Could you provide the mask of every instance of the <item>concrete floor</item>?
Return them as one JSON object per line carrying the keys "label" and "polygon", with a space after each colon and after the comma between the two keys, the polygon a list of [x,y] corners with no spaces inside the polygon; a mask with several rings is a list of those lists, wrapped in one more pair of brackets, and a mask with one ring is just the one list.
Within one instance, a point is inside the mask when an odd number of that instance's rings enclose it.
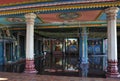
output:
{"label": "concrete floor", "polygon": [[88,78],[77,77],[69,76],[62,76],[48,75],[41,75],[33,74],[19,73],[12,73],[4,72],[0,72],[0,81],[120,81],[120,78],[115,78],[117,79],[111,78],[94,78],[96,77],[92,78],[94,77]]}

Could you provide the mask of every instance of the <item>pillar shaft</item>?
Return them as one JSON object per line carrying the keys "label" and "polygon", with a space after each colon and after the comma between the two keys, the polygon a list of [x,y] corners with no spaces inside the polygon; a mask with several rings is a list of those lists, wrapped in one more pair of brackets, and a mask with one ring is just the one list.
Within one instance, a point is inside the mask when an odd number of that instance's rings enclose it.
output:
{"label": "pillar shaft", "polygon": [[105,11],[105,12],[107,15],[107,28],[108,32],[107,30],[108,38],[108,65],[107,72],[106,76],[109,77],[119,77],[118,69],[117,64],[118,60],[117,59],[117,37],[116,33],[117,35],[116,26],[116,19],[117,13],[119,9],[116,7],[110,7],[112,8],[107,8]]}
{"label": "pillar shaft", "polygon": [[19,41],[20,41],[19,37],[19,33],[17,33],[17,59],[19,59],[20,55],[20,47],[19,49],[20,46]]}
{"label": "pillar shaft", "polygon": [[81,38],[80,36],[81,40],[80,38],[80,48],[81,50],[80,51],[81,55],[80,53],[81,62],[80,66],[82,70],[82,75],[83,77],[87,77],[88,69],[88,54],[87,47],[88,49],[87,40],[87,36],[88,34],[86,28],[82,28]]}
{"label": "pillar shaft", "polygon": [[86,28],[82,28],[82,35],[81,33],[82,39],[82,62],[87,63],[88,63],[88,54],[87,47],[88,49],[87,40],[88,35],[87,37],[88,34]]}
{"label": "pillar shaft", "polygon": [[27,25],[26,32],[26,65],[25,72],[28,73],[36,73],[34,62],[34,21],[36,17],[36,15],[32,13],[27,14],[25,15],[26,21],[26,27]]}

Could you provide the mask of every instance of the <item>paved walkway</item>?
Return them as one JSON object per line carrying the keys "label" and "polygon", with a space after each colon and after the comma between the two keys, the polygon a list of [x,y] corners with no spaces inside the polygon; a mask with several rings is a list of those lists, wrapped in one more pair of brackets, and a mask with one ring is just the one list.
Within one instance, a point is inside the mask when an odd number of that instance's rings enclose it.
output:
{"label": "paved walkway", "polygon": [[1,80],[0,81],[2,81],[2,79],[5,79],[3,81],[120,81],[120,77],[119,79],[109,78],[89,78],[75,77],[69,76],[71,77],[67,76],[62,76],[48,75],[39,75],[33,74],[19,73],[14,73],[0,72],[0,78]]}

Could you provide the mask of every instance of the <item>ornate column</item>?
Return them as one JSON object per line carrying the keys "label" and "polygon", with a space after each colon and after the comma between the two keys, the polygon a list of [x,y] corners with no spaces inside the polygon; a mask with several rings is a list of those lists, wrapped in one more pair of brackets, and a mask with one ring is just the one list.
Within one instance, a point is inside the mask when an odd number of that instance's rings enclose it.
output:
{"label": "ornate column", "polygon": [[34,62],[34,23],[36,16],[34,13],[29,13],[25,15],[27,28],[26,29],[26,61],[25,72],[28,73],[36,73]]}
{"label": "ornate column", "polygon": [[107,27],[108,32],[107,30],[108,38],[108,64],[106,77],[120,77],[118,70],[117,63],[118,63],[117,56],[117,37],[116,33],[117,35],[116,28],[116,19],[117,13],[119,9],[116,7],[110,7],[112,8],[107,8],[105,11],[105,12],[107,16],[107,25],[108,29]]}
{"label": "ornate column", "polygon": [[[82,75],[83,77],[87,77],[88,69],[88,49],[87,51],[88,47],[87,40],[88,36],[86,35],[88,35],[87,30],[86,28],[82,28],[81,38],[80,42],[81,46],[80,44],[81,48],[79,49],[81,49],[80,53],[82,54],[80,55],[81,57],[81,61],[80,66],[82,70]],[[81,52],[81,51],[82,51],[83,52]]]}

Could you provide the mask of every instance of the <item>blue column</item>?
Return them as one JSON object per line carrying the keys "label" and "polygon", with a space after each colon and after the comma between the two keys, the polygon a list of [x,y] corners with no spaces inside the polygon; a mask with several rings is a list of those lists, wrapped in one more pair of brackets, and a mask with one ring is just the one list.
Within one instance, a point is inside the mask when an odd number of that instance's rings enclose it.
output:
{"label": "blue column", "polygon": [[16,48],[17,54],[16,52],[17,56],[16,58],[19,59],[20,57],[20,47],[19,40],[20,42],[19,33],[17,33],[17,37]]}
{"label": "blue column", "polygon": [[80,53],[79,51],[80,55],[80,60],[81,58],[80,66],[82,70],[82,75],[83,77],[87,77],[88,69],[88,47],[87,40],[88,36],[86,35],[88,35],[87,30],[86,28],[82,28],[82,32],[81,30],[80,34],[81,32],[80,37],[80,49],[79,47]]}
{"label": "blue column", "polygon": [[82,37],[80,32],[79,39],[79,53],[80,65],[82,61]]}

